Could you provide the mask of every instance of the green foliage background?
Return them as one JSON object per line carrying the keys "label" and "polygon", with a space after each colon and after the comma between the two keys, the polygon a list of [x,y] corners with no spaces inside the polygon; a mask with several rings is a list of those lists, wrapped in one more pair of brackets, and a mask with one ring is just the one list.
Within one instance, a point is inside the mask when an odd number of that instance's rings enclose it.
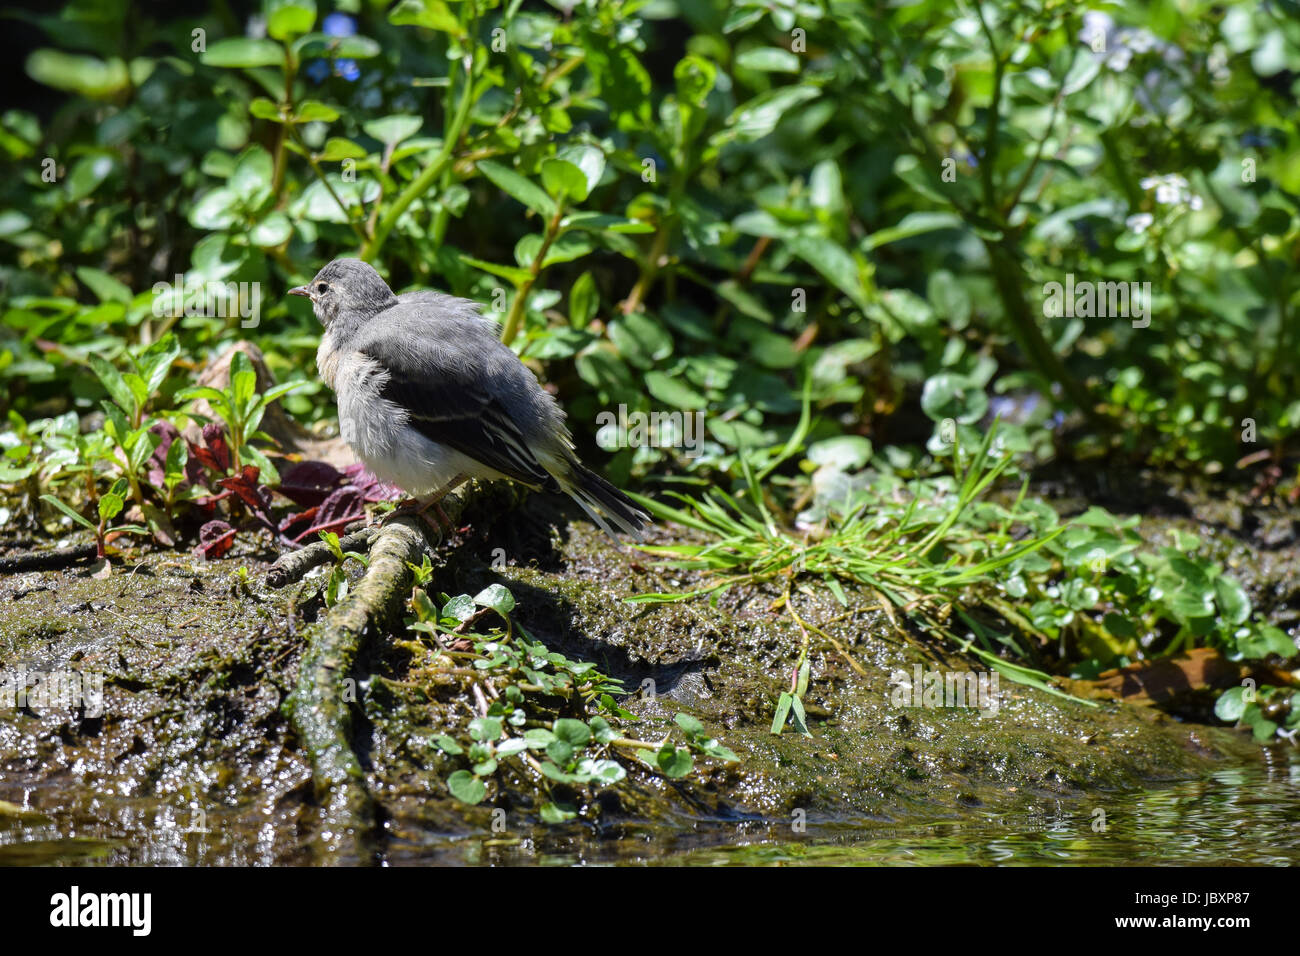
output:
{"label": "green foliage background", "polygon": [[[312,369],[319,331],[305,303],[282,297],[336,255],[372,260],[394,288],[435,287],[480,300],[504,322],[506,338],[560,395],[583,442],[603,409],[706,411],[707,441],[698,457],[656,447],[618,450],[606,469],[616,479],[724,481],[743,491],[751,466],[796,510],[823,520],[846,487],[887,497],[903,480],[934,473],[955,447],[981,448],[993,417],[1004,419],[994,451],[1027,462],[1105,456],[1216,473],[1265,448],[1281,462],[1300,422],[1296,271],[1300,180],[1300,20],[1295,2],[1148,2],[1083,9],[1068,2],[890,3],[813,0],[581,0],[571,3],[411,0],[389,3],[270,0],[251,18],[216,4],[205,16],[146,19],[122,0],[75,0],[55,14],[19,14],[50,36],[25,62],[29,76],[66,94],[51,116],[10,108],[0,118],[0,146],[12,172],[0,179],[1,402],[11,421],[1,481],[30,477],[42,456],[96,497],[95,455],[117,442],[130,459],[147,410],[170,416],[185,376],[151,381],[159,356],[195,369],[219,346],[247,336],[261,345],[276,376],[312,382],[283,400],[303,420],[325,422],[335,414]],[[1032,628],[1050,636],[1105,598],[1131,613],[1078,654],[1099,666],[1139,655],[1135,641],[1157,619],[1176,624],[1169,651],[1215,634],[1234,653],[1287,655],[1286,635],[1249,630],[1250,603],[1210,565],[1171,577],[1154,597],[1141,584],[1170,565],[1130,559],[1129,598],[1080,579],[1062,594],[1022,577],[1080,565],[1099,543],[1077,527],[1058,543],[1056,560],[1000,568],[1011,596],[1032,603]],[[1047,314],[1045,285],[1075,280],[1151,283],[1151,322]],[[261,319],[156,315],[154,286],[180,273],[192,282],[260,283]],[[33,437],[27,422],[93,409],[109,387],[136,405],[108,437],[77,437],[74,419]],[[144,398],[95,367],[90,356],[138,368]],[[1114,557],[1137,547],[1116,522],[1098,520]],[[1021,512],[989,518],[1052,530],[1040,508],[1041,527]],[[800,450],[800,468],[775,468]]]}

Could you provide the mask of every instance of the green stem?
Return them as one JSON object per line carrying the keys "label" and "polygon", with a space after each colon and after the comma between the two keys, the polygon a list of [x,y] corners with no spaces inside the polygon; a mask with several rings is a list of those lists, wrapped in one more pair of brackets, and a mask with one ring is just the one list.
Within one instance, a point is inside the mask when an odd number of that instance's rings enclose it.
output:
{"label": "green stem", "polygon": [[328,180],[316,159],[299,135],[296,126],[290,126],[291,134],[304,152],[311,167],[341,210],[349,224],[362,242],[366,242],[367,237],[360,224],[356,220]]}
{"label": "green stem", "polygon": [[293,83],[296,70],[291,49],[286,45],[284,70],[285,74],[284,117],[286,121],[278,126],[275,151],[272,190],[276,205],[278,205],[283,182],[286,163],[285,131],[288,119],[293,114]]}
{"label": "green stem", "polygon": [[517,334],[523,320],[527,297],[540,275],[546,255],[560,231],[560,222],[564,213],[563,203],[557,203],[556,211],[548,223],[543,241],[529,267],[530,277],[517,287],[502,335],[502,342],[509,345]]}
{"label": "green stem", "polygon": [[360,258],[368,262],[373,261],[378,255],[399,218],[414,201],[425,193],[440,178],[452,159],[454,151],[466,124],[472,100],[474,87],[474,58],[472,54],[466,66],[461,98],[439,153],[431,163],[400,193],[387,212],[378,222],[374,236],[362,248]]}
{"label": "green stem", "polygon": [[1096,411],[1091,394],[1068,370],[1044,337],[1025,299],[1023,291],[1029,281],[1012,252],[1001,242],[984,240],[995,282],[1004,305],[1012,333],[1025,356],[1039,373],[1060,384],[1069,400],[1082,411],[1094,428],[1108,430],[1111,423]]}

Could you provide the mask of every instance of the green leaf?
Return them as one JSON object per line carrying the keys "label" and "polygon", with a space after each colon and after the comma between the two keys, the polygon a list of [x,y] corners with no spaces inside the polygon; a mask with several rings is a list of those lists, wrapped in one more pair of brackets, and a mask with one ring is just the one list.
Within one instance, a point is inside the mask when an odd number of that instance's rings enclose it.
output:
{"label": "green leaf", "polygon": [[315,100],[305,100],[298,105],[294,113],[294,119],[296,123],[321,122],[333,122],[339,118],[339,112],[332,107]]}
{"label": "green leaf", "polygon": [[76,267],[76,275],[84,284],[92,290],[100,302],[110,302],[129,303],[133,297],[129,287],[102,270],[84,266]]}
{"label": "green leaf", "polygon": [[67,190],[69,199],[73,201],[84,199],[93,193],[115,169],[115,163],[112,157],[99,154],[81,158],[73,166],[67,180]]}
{"label": "green leaf", "polygon": [[577,329],[584,328],[597,313],[599,306],[599,295],[591,271],[585,271],[571,287],[569,297],[569,314],[570,324]]}
{"label": "green leaf", "polygon": [[1252,608],[1250,600],[1241,585],[1231,578],[1219,577],[1215,581],[1215,588],[1218,606],[1223,617],[1234,625],[1240,625],[1249,619]]}
{"label": "green leaf", "polygon": [[549,158],[543,161],[541,168],[542,182],[548,194],[558,202],[567,205],[571,202],[580,202],[586,199],[588,190],[586,178],[578,167],[568,161],[556,158]]}
{"label": "green leaf", "polygon": [[433,744],[442,752],[453,756],[460,755],[464,753],[463,749],[455,739],[446,735],[440,735],[432,739]]}
{"label": "green leaf", "polygon": [[249,112],[255,118],[270,120],[279,123],[284,122],[284,117],[279,106],[266,97],[257,97],[249,103]]}
{"label": "green leaf", "polygon": [[578,168],[584,175],[587,186],[587,195],[596,188],[605,173],[606,159],[602,150],[592,144],[586,143],[567,146],[558,151],[557,158],[570,163]]}
{"label": "green leaf", "polygon": [[558,740],[562,741],[575,748],[585,746],[591,739],[591,731],[587,724],[579,720],[568,718],[560,718],[553,723],[552,730]]}
{"label": "green leaf", "polygon": [[576,818],[578,813],[570,804],[559,804],[552,802],[546,802],[539,807],[539,814],[542,820],[549,824],[560,824]]}
{"label": "green leaf", "polygon": [[189,221],[195,228],[206,231],[224,230],[237,221],[237,206],[241,198],[232,189],[223,186],[210,190],[201,197],[189,211]]}
{"label": "green leaf", "polygon": [[866,466],[872,455],[872,443],[864,437],[855,435],[842,435],[816,442],[808,446],[806,454],[807,459],[820,467],[829,467],[839,471],[850,472],[858,470]]}
{"label": "green leaf", "polygon": [[389,22],[395,25],[413,25],[458,37],[465,36],[465,31],[459,20],[443,0],[403,0],[392,11],[389,16]]}
{"label": "green leaf", "polygon": [[504,617],[515,607],[515,601],[510,591],[501,584],[491,584],[473,598],[475,604],[492,608]]}
{"label": "green leaf", "polygon": [[126,62],[114,56],[108,60],[51,49],[37,49],[26,60],[26,71],[31,78],[47,86],[95,99],[109,98],[126,89],[131,81]]}
{"label": "green leaf", "polygon": [[298,38],[293,45],[300,59],[316,57],[359,59],[369,59],[377,56],[383,51],[378,42],[366,36],[355,35],[343,37],[319,33],[311,33]]}
{"label": "green leaf", "polygon": [[679,376],[670,374],[657,370],[650,370],[645,373],[644,381],[647,391],[657,400],[674,409],[693,410],[704,410],[708,404],[707,398],[693,389]]}
{"label": "green leaf", "polygon": [[792,721],[797,732],[805,736],[812,737],[811,733],[807,726],[807,722],[802,701],[799,697],[792,695],[791,702],[791,711]]}
{"label": "green leaf", "polygon": [[465,263],[490,274],[505,278],[517,287],[533,278],[530,270],[512,266],[496,264],[458,253],[460,260]]}
{"label": "green leaf", "polygon": [[485,160],[477,162],[477,169],[500,189],[529,208],[549,218],[555,215],[556,208],[555,204],[543,189],[512,169],[494,162]]}
{"label": "green leaf", "polygon": [[202,63],[213,66],[236,68],[248,68],[283,65],[285,61],[285,49],[273,40],[264,38],[237,37],[220,40],[213,44],[199,57]]}
{"label": "green leaf", "polygon": [[121,496],[110,491],[99,499],[97,508],[99,516],[103,521],[108,522],[114,518],[122,511],[125,502]]}
{"label": "green leaf", "polygon": [[133,414],[135,409],[134,395],[122,376],[113,365],[99,355],[91,353],[87,358],[88,363],[113,400],[124,412]]}
{"label": "green leaf", "polygon": [[732,139],[742,143],[752,142],[770,134],[787,112],[802,103],[821,95],[821,91],[816,87],[805,85],[796,85],[779,88],[762,93],[736,109],[727,121],[727,129],[713,138],[716,144]]}
{"label": "green leaf", "polygon": [[951,418],[963,424],[973,424],[981,419],[988,410],[988,398],[983,388],[975,382],[958,373],[945,371],[937,374],[927,380],[922,392],[921,405],[926,414],[936,422]]}
{"label": "green leaf", "polygon": [[231,403],[235,410],[242,413],[246,417],[249,403],[256,391],[256,374],[246,353],[242,350],[237,350],[232,359],[230,367],[230,382],[229,391]]}
{"label": "green leaf", "polygon": [[180,345],[174,334],[170,333],[150,345],[141,355],[141,368],[146,380],[148,393],[154,394],[164,381],[171,367],[180,354]]}
{"label": "green leaf", "polygon": [[394,114],[363,123],[362,128],[368,135],[390,147],[402,142],[417,134],[423,126],[423,120],[420,116]]}
{"label": "green leaf", "polygon": [[696,736],[703,734],[705,730],[703,723],[693,716],[685,713],[677,713],[674,718],[679,727],[689,735]]}
{"label": "green leaf", "polygon": [[673,339],[661,325],[645,313],[632,313],[610,323],[608,329],[609,338],[628,362],[641,368],[648,369],[672,354]]}
{"label": "green leaf", "polygon": [[330,137],[326,142],[324,148],[318,155],[318,160],[322,162],[336,162],[345,159],[364,159],[367,155],[366,149],[348,139],[339,137]]}
{"label": "green leaf", "polygon": [[690,773],[693,768],[693,759],[688,749],[667,744],[656,753],[655,764],[660,771],[666,776],[673,779],[684,777]]}
{"label": "green leaf", "polygon": [[459,770],[452,774],[447,781],[448,789],[455,798],[466,804],[475,805],[481,802],[486,796],[486,786],[481,780],[465,770]]}
{"label": "green leaf", "polygon": [[898,225],[879,230],[866,239],[864,248],[869,251],[880,246],[902,239],[938,230],[955,229],[963,228],[963,222],[957,214],[942,212],[915,212],[906,216]]}
{"label": "green leaf", "polygon": [[442,615],[463,622],[471,618],[477,612],[477,607],[471,597],[467,595],[460,595],[449,600],[442,610]]}
{"label": "green leaf", "polygon": [[784,728],[791,709],[794,696],[788,692],[782,692],[779,698],[770,730],[772,734],[780,735]]}
{"label": "green leaf", "polygon": [[287,242],[292,235],[292,225],[286,216],[278,211],[273,211],[254,226],[248,233],[249,241],[255,245],[264,248],[272,248]]}
{"label": "green leaf", "polygon": [[469,733],[472,739],[486,743],[494,742],[501,737],[503,728],[501,719],[496,717],[477,717],[469,723]]}
{"label": "green leaf", "polygon": [[1246,688],[1242,687],[1233,687],[1222,693],[1216,702],[1214,710],[1217,717],[1221,720],[1228,723],[1236,723],[1242,716],[1245,710],[1246,704],[1244,697]]}
{"label": "green leaf", "polygon": [[246,209],[257,209],[270,197],[273,183],[273,161],[269,151],[257,145],[248,148],[240,157],[228,182],[228,187]]}
{"label": "green leaf", "polygon": [[1270,720],[1262,720],[1252,725],[1254,741],[1261,743],[1267,742],[1273,738],[1278,728],[1278,724]]}
{"label": "green leaf", "polygon": [[74,520],[77,523],[93,531],[96,531],[96,525],[57,498],[52,495],[47,494],[41,496],[40,499]]}
{"label": "green leaf", "polygon": [[851,299],[860,308],[866,308],[867,300],[858,264],[850,253],[832,239],[811,235],[800,235],[788,241],[790,249]]}
{"label": "green leaf", "polygon": [[299,35],[310,31],[315,23],[317,13],[315,0],[266,0],[267,33],[276,40],[287,41]]}
{"label": "green leaf", "polygon": [[757,47],[748,49],[736,57],[735,64],[737,68],[765,72],[798,73],[800,69],[800,61],[797,55],[782,48],[770,47]]}

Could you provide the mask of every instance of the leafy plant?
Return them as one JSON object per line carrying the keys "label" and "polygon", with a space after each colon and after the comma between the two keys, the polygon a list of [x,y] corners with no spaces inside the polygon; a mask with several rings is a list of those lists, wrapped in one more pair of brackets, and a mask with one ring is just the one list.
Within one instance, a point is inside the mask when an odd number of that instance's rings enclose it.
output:
{"label": "leafy plant", "polygon": [[[515,600],[507,588],[495,584],[476,595],[443,596],[440,609],[417,586],[411,602],[417,617],[408,625],[413,632],[425,635],[429,643],[406,643],[418,656],[418,674],[432,676],[441,673],[461,674],[490,690],[490,703],[467,727],[468,740],[445,733],[432,739],[433,746],[445,755],[466,758],[470,767],[454,771],[446,780],[450,793],[462,802],[476,804],[487,798],[492,778],[507,760],[533,775],[543,788],[556,784],[596,788],[618,784],[626,775],[629,755],[651,770],[669,777],[681,777],[693,771],[693,753],[725,761],[737,761],[736,755],[707,734],[700,721],[681,713],[675,719],[685,743],[673,744],[668,733],[658,742],[625,737],[615,723],[634,718],[615,701],[626,693],[620,682],[601,673],[593,663],[572,660],[531,638],[510,616]],[[541,805],[538,812],[546,822],[559,823],[576,817],[576,809],[555,797]],[[468,629],[489,614],[495,614],[506,626],[484,634]],[[472,650],[452,650],[447,641],[469,641]]]}
{"label": "leafy plant", "polygon": [[232,469],[239,471],[245,463],[258,467],[263,482],[278,484],[278,472],[266,455],[252,444],[253,439],[271,441],[270,437],[257,430],[267,409],[273,401],[301,387],[303,382],[295,381],[273,386],[260,394],[257,390],[256,373],[244,351],[235,351],[231,361],[229,386],[224,391],[206,386],[197,386],[184,389],[176,396],[183,401],[203,399],[209,402],[214,412],[227,428]]}
{"label": "leafy plant", "polygon": [[98,499],[96,506],[98,521],[93,522],[52,495],[42,495],[41,499],[70,518],[78,524],[92,531],[95,537],[97,557],[103,561],[107,556],[106,547],[108,536],[124,533],[148,534],[150,529],[131,524],[115,525],[111,524],[121,513],[125,504],[125,495],[128,484],[126,478],[119,478],[110,490]]}

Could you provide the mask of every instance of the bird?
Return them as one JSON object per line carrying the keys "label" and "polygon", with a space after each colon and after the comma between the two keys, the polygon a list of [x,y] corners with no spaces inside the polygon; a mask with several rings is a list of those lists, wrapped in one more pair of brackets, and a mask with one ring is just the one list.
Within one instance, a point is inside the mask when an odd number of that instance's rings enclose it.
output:
{"label": "bird", "polygon": [[318,372],[337,397],[341,436],[375,476],[403,490],[411,499],[402,506],[423,515],[432,506],[448,525],[438,501],[467,480],[512,480],[533,490],[566,493],[617,544],[619,531],[641,541],[650,524],[650,516],[612,484],[579,462],[563,410],[512,350],[500,340],[498,323],[483,315],[476,301],[428,290],[395,295],[379,273],[362,259],[338,258],[325,265],[307,285],[289,289],[288,294],[308,297],[324,330],[317,353]]}

